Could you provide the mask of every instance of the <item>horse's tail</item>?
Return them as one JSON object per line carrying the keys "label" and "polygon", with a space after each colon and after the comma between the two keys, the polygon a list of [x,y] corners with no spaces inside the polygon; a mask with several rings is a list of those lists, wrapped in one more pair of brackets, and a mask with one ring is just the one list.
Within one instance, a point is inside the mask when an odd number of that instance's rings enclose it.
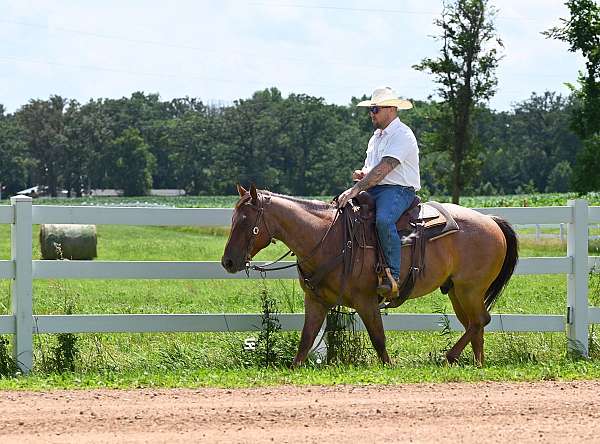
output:
{"label": "horse's tail", "polygon": [[503,219],[497,216],[491,216],[492,218],[498,225],[502,231],[506,240],[507,250],[501,270],[486,292],[484,300],[486,308],[489,311],[507,284],[514,271],[518,258],[518,240],[515,231],[509,223]]}

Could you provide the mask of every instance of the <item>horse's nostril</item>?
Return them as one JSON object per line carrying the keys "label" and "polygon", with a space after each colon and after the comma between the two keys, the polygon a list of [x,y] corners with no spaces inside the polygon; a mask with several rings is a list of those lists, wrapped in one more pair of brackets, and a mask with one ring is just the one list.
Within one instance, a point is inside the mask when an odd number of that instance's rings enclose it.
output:
{"label": "horse's nostril", "polygon": [[233,261],[229,258],[223,257],[221,263],[224,268],[228,270],[230,270],[233,266]]}

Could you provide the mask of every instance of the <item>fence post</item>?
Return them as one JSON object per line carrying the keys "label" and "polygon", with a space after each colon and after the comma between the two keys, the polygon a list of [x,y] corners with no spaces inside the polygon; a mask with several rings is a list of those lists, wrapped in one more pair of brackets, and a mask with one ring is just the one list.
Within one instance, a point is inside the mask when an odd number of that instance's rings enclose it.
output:
{"label": "fence post", "polygon": [[568,282],[567,305],[567,334],[569,341],[569,349],[582,354],[584,356],[588,356],[588,235],[588,206],[587,201],[580,199],[568,200],[568,204],[572,209],[572,221],[568,224],[567,243],[567,256],[572,258],[573,269],[567,278]]}
{"label": "fence post", "polygon": [[564,240],[564,223],[560,223],[559,227],[560,233],[559,232],[561,244]]}
{"label": "fence post", "polygon": [[15,329],[13,356],[22,372],[27,373],[32,369],[33,359],[33,327],[32,304],[32,198],[25,196],[11,197],[11,203],[14,209],[14,220],[11,226],[11,258],[14,263],[15,273],[11,288],[11,304],[12,314],[15,318]]}

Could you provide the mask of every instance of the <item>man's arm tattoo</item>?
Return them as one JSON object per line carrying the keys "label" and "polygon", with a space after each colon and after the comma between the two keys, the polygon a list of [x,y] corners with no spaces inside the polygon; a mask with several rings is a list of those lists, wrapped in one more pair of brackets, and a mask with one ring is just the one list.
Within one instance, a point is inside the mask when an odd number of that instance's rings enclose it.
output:
{"label": "man's arm tattoo", "polygon": [[360,191],[364,191],[376,185],[400,163],[400,161],[394,158],[390,157],[383,157],[382,161],[377,165],[361,180],[355,185]]}

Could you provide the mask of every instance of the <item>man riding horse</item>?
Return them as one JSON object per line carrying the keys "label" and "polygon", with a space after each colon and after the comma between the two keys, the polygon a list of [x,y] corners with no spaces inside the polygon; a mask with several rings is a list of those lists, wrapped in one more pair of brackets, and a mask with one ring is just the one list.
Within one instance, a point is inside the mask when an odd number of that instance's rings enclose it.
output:
{"label": "man riding horse", "polygon": [[[409,109],[413,107],[409,101],[400,99],[390,87],[375,89],[370,100],[366,100],[357,104],[358,107],[367,107],[375,130],[368,143],[363,169],[354,171],[351,178],[356,181],[355,185],[342,193],[338,199],[338,206],[342,208],[362,191],[366,191],[374,198],[376,205],[376,226],[384,256],[394,279],[399,280],[401,265],[401,240],[396,228],[396,222],[405,210],[407,210],[414,200],[416,191],[420,190],[419,151],[416,139],[411,129],[398,119],[397,109]],[[388,296],[391,291],[399,285],[394,286],[386,275],[377,291],[382,296]]]}
{"label": "man riding horse", "polygon": [[[391,269],[391,278],[386,285],[378,285],[381,262],[372,230],[371,205],[360,202],[359,211],[341,211],[331,204],[258,190],[253,183],[248,191],[238,184],[239,199],[234,208],[231,231],[220,263],[230,274],[249,269],[252,258],[276,239],[281,240],[295,254],[300,284],[304,292],[305,317],[297,353],[292,364],[297,367],[305,361],[329,310],[336,305],[351,307],[359,315],[382,362],[390,364],[380,307],[383,293],[398,286],[392,281],[401,278],[409,284],[392,301],[385,295],[390,307],[397,307],[406,300],[418,298],[439,289],[448,296],[457,318],[466,330],[446,355],[448,363],[456,363],[467,344],[471,343],[475,362],[481,366],[484,361],[484,327],[492,320],[489,312],[513,274],[518,258],[518,239],[510,224],[500,217],[484,215],[474,210],[451,204],[428,203],[417,209],[417,218],[410,219],[419,234],[409,248],[401,248],[395,225],[397,218],[412,204],[419,186],[418,148],[412,131],[397,119],[397,110],[411,108],[410,102],[400,100],[390,87],[374,90],[371,100],[357,104],[368,107],[376,131],[369,142],[364,168],[352,174],[357,183],[338,197],[338,206],[343,207],[361,191],[366,190],[375,198],[377,228],[385,257]],[[280,268],[265,266],[251,266],[264,273]],[[401,253],[404,257],[400,267]]]}

